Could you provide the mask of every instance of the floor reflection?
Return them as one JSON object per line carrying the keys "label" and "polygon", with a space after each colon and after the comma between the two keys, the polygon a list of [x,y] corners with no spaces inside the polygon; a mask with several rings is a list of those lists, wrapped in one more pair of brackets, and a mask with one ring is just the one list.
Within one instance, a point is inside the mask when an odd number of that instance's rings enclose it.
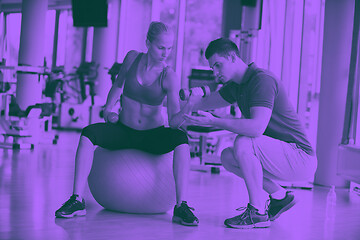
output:
{"label": "floor reflection", "polygon": [[239,214],[235,209],[241,206],[245,206],[248,201],[244,182],[222,169],[220,174],[214,175],[207,173],[194,171],[190,172],[188,195],[189,205],[195,208],[195,212],[200,220],[200,225],[196,227],[185,227],[171,223],[172,210],[164,214],[152,215],[130,214],[118,213],[105,210],[93,199],[88,188],[84,190],[88,214],[84,217],[69,219],[55,219],[54,212],[70,197],[73,178],[75,149],[78,139],[78,135],[70,134],[59,137],[63,142],[62,146],[50,145],[42,145],[32,151],[16,151],[0,148],[0,239],[197,239],[302,239],[358,239],[360,231],[360,196],[349,193],[347,189],[337,189],[337,201],[333,217],[326,213],[326,198],[329,188],[316,187],[312,190],[294,190],[299,201],[292,210],[284,214],[267,229],[243,230],[226,228],[223,223],[225,219]]}

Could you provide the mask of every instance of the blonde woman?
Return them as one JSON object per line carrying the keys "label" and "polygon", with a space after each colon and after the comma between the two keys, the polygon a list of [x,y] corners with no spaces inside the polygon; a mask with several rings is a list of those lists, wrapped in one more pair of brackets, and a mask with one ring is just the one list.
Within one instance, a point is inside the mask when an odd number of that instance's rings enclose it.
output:
{"label": "blonde woman", "polygon": [[[180,83],[172,69],[165,62],[172,49],[174,38],[172,31],[162,22],[151,22],[147,35],[146,44],[148,51],[144,53],[135,51],[129,51],[124,59],[122,67],[114,84],[109,92],[104,111],[104,117],[107,122],[89,125],[83,129],[75,159],[75,174],[73,194],[67,202],[55,213],[56,217],[63,217],[68,218],[86,214],[85,202],[81,195],[81,191],[85,186],[92,164],[93,153],[95,146],[113,150],[134,148],[155,154],[163,154],[174,150],[173,169],[176,188],[176,205],[174,209],[173,222],[185,225],[198,225],[198,220],[184,200],[183,194],[187,183],[186,179],[190,157],[187,135],[177,128],[183,121],[183,115],[180,109],[178,95],[180,87]],[[110,111],[122,93],[121,108],[118,121],[110,120],[113,113]],[[164,120],[160,109],[166,96],[168,119],[170,127],[164,127]]]}

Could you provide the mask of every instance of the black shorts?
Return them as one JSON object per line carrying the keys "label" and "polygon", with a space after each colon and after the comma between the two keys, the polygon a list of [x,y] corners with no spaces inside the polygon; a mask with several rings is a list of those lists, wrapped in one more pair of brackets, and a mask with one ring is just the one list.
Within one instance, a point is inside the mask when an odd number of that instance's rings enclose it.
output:
{"label": "black shorts", "polygon": [[178,146],[182,144],[188,144],[188,139],[186,133],[178,129],[174,129],[162,126],[157,128],[146,130],[136,130],[126,126],[119,122],[115,124],[109,123],[98,123],[89,125],[83,129],[81,135],[90,139],[93,144],[110,150],[129,149],[136,149],[155,154],[163,154],[174,150]]}

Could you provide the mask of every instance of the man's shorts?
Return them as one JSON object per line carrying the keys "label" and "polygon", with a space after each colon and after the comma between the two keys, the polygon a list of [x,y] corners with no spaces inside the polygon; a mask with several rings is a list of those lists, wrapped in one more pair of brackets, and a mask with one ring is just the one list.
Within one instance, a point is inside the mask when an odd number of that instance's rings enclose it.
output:
{"label": "man's shorts", "polygon": [[256,156],[260,161],[264,170],[264,178],[268,175],[273,179],[288,181],[302,181],[313,180],[317,165],[317,158],[308,154],[294,143],[288,143],[263,135],[261,137],[255,138],[251,138],[254,152]]}

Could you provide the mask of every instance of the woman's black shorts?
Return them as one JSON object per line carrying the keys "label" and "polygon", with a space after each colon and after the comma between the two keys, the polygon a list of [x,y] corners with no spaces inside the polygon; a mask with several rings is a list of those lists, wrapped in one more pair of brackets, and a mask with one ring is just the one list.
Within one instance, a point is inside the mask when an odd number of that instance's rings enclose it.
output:
{"label": "woman's black shorts", "polygon": [[182,144],[188,144],[188,139],[186,133],[178,129],[174,129],[162,126],[157,128],[146,130],[136,130],[126,126],[120,122],[115,124],[109,123],[98,123],[89,125],[83,129],[81,135],[90,139],[93,144],[110,150],[129,149],[137,149],[154,154],[162,154],[167,153],[173,150],[178,146]]}

